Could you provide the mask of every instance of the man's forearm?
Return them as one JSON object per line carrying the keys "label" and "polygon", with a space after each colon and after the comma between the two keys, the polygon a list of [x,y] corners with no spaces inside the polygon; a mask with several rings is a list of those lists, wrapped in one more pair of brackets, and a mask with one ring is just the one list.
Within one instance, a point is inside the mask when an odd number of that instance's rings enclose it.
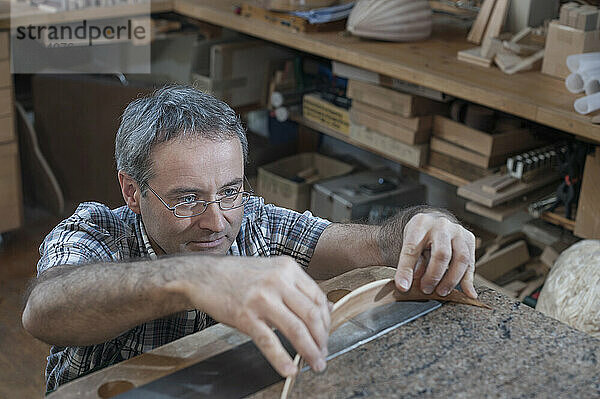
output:
{"label": "man's forearm", "polygon": [[409,220],[418,213],[436,213],[447,218],[452,222],[456,222],[456,218],[446,210],[425,206],[416,206],[403,210],[379,226],[356,224],[344,224],[334,223],[325,229],[319,240],[309,266],[308,272],[314,279],[326,279],[353,269],[373,265],[383,265],[393,267],[397,267],[403,239],[404,229]]}
{"label": "man's forearm", "polygon": [[[139,324],[190,308],[179,278],[191,261],[191,257],[166,257],[155,261],[143,261],[127,263],[106,263],[83,265],[67,265],[53,267],[41,275],[30,293],[23,315],[23,324],[28,331],[38,338],[50,344],[62,346],[83,346],[104,342]],[[208,273],[207,268],[199,264],[196,258],[195,273]]]}

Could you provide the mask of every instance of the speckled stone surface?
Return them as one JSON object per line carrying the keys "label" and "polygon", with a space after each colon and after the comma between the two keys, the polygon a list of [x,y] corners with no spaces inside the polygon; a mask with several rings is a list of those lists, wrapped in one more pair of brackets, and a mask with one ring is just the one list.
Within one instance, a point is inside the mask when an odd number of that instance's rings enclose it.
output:
{"label": "speckled stone surface", "polygon": [[[479,289],[480,299],[494,309],[488,310],[464,305],[448,304],[375,340],[330,361],[327,370],[320,374],[309,371],[299,376],[290,396],[294,398],[320,397],[329,398],[390,397],[413,398],[600,398],[600,341],[493,291],[483,287]],[[282,386],[280,382],[256,394],[255,398],[279,398]]]}

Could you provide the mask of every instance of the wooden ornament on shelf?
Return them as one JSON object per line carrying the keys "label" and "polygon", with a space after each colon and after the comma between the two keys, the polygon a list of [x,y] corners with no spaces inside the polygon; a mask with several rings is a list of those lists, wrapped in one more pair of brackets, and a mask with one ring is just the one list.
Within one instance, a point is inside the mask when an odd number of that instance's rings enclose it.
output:
{"label": "wooden ornament on shelf", "polygon": [[430,36],[432,29],[432,10],[427,0],[358,0],[354,6],[347,22],[347,30],[356,36],[389,41],[413,41],[425,39]]}

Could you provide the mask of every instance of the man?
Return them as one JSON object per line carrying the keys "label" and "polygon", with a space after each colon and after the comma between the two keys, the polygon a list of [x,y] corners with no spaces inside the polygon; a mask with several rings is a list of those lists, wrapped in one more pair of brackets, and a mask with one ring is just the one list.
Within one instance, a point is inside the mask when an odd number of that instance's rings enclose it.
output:
{"label": "man", "polygon": [[115,153],[119,181],[126,206],[113,210],[99,203],[82,203],[71,217],[60,223],[41,244],[37,279],[31,291],[23,315],[23,325],[34,336],[52,345],[46,372],[48,391],[79,376],[131,357],[200,330],[218,321],[236,328],[250,336],[276,370],[285,377],[298,371],[271,328],[278,328],[316,371],[324,370],[330,319],[328,301],[312,278],[328,278],[354,268],[375,265],[398,266],[395,282],[405,292],[415,280],[424,292],[446,295],[458,282],[469,296],[477,297],[472,284],[475,238],[447,213],[425,207],[410,208],[381,226],[335,224],[311,215],[264,204],[262,199],[252,195],[243,175],[248,150],[245,132],[233,110],[222,101],[189,87],[173,86],[132,102],[124,112],[117,135]]}

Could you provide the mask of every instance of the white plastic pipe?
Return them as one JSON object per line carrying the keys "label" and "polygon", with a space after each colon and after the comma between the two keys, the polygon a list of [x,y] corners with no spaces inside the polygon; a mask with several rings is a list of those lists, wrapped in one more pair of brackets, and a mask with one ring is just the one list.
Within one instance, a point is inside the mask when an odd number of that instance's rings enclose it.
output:
{"label": "white plastic pipe", "polygon": [[589,80],[585,83],[584,88],[586,95],[592,95],[592,94],[600,92],[600,75],[598,75]]}
{"label": "white plastic pipe", "polygon": [[587,114],[595,111],[600,109],[600,92],[594,94],[583,97],[576,100],[574,104],[574,107],[577,112],[581,114]]}
{"label": "white plastic pipe", "polygon": [[600,77],[600,66],[597,68],[589,69],[582,71],[571,73],[565,80],[565,85],[568,90],[573,93],[579,93],[584,91],[586,86],[589,81]]}
{"label": "white plastic pipe", "polygon": [[568,69],[572,72],[578,72],[581,63],[587,63],[590,61],[600,60],[600,52],[592,52],[590,53],[586,53],[569,55],[566,61]]}

